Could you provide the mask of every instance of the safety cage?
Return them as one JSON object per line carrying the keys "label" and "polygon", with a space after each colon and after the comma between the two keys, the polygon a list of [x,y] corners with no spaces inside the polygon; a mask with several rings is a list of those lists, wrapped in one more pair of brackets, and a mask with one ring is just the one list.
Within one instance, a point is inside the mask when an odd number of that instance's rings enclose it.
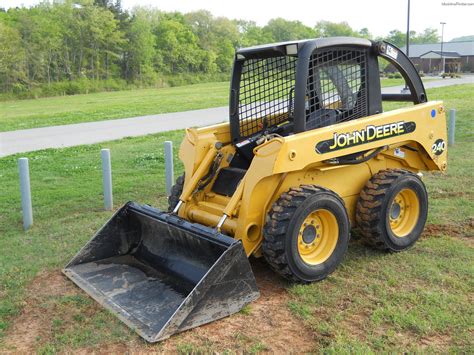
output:
{"label": "safety cage", "polygon": [[309,62],[307,86],[305,105],[306,129],[312,129],[367,116],[368,114],[366,64],[366,50],[346,48],[333,48],[328,50],[315,51],[311,56]]}
{"label": "safety cage", "polygon": [[[414,66],[405,54],[387,42],[374,42],[364,39],[339,37],[330,39],[319,39],[280,43],[257,47],[246,48],[237,50],[231,85],[230,102],[230,122],[231,134],[234,144],[250,141],[263,130],[283,135],[297,133],[375,114],[382,112],[382,100],[393,101],[411,101],[415,104],[426,102],[426,93]],[[378,56],[385,58],[400,71],[410,90],[409,94],[382,94],[380,86]]]}
{"label": "safety cage", "polygon": [[287,120],[292,116],[292,104],[294,92],[296,68],[297,57],[288,56],[279,56],[279,57],[251,59],[245,61],[242,68],[238,100],[238,109],[240,125],[240,137],[247,137],[265,127],[277,125]]}

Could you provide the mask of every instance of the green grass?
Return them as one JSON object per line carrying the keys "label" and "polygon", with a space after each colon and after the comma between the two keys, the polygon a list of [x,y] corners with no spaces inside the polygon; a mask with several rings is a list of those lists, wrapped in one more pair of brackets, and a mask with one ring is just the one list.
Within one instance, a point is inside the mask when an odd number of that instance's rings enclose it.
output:
{"label": "green grass", "polygon": [[[474,111],[474,84],[429,90],[430,99],[443,99],[448,108],[456,107],[458,111],[456,146],[449,149],[448,174],[424,174],[430,197],[429,223],[451,226],[453,234],[447,228],[421,239],[412,250],[398,254],[383,254],[365,247],[354,241],[344,262],[333,275],[323,282],[309,285],[288,287],[292,297],[289,307],[296,317],[300,317],[312,331],[311,339],[315,339],[314,349],[334,352],[403,351],[474,352],[472,337],[474,320],[472,304],[474,250],[471,238],[456,238],[452,235],[472,234],[473,201],[472,166]],[[63,149],[53,149],[22,154],[30,159],[35,225],[27,232],[22,232],[17,166],[18,155],[0,158],[0,353],[6,332],[23,308],[28,286],[40,270],[59,270],[109,217],[111,213],[102,211],[100,148],[111,148],[112,156],[115,208],[130,200],[165,207],[163,141],[172,140],[176,148],[183,136],[182,130],[136,138],[129,138],[107,143]],[[54,294],[41,298],[38,306],[54,315],[49,321],[50,337],[39,337],[35,342],[38,353],[71,352],[75,349],[137,340],[136,336],[111,315],[86,297]],[[250,352],[263,352],[268,346],[257,339],[237,339]],[[187,352],[199,349],[210,353],[213,345],[204,342],[201,346],[182,343],[175,351]],[[252,317],[251,307],[240,312],[247,317]],[[183,168],[177,161],[176,174]]]}
{"label": "green grass", "polygon": [[[90,94],[23,100],[0,101],[0,132],[7,131],[96,121],[115,119],[171,112],[175,112],[223,106],[228,104],[229,82],[218,82],[177,87],[153,89],[142,89],[114,92],[106,92]],[[392,79],[382,78],[382,86],[394,86],[403,84],[403,79]]]}
{"label": "green grass", "polygon": [[0,132],[13,130],[105,120],[163,113],[201,109],[226,105],[228,101],[228,82],[218,82],[177,87],[153,89],[142,89],[114,92],[107,92],[79,95],[54,97],[37,99],[8,101],[0,102]]}

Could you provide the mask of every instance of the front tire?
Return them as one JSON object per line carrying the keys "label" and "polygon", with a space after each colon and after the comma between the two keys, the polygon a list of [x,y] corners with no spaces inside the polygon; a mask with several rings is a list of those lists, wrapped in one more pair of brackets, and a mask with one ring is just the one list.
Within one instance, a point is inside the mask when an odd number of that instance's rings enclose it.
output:
{"label": "front tire", "polygon": [[176,183],[172,186],[170,195],[168,198],[168,212],[172,212],[176,206],[178,202],[183,190],[185,177],[184,174],[183,174],[176,179]]}
{"label": "front tire", "polygon": [[411,172],[401,169],[381,170],[371,178],[361,192],[356,209],[356,220],[365,241],[370,245],[380,249],[395,252],[402,251],[413,246],[420,236],[426,222],[428,210],[428,197],[426,189],[421,179]]}
{"label": "front tire", "polygon": [[347,250],[349,239],[350,222],[343,201],[336,193],[318,186],[308,185],[303,185],[298,188],[292,188],[281,196],[273,205],[268,215],[267,222],[264,228],[264,240],[262,246],[263,255],[272,268],[278,273],[291,281],[304,283],[322,280],[328,276],[341,262]]}

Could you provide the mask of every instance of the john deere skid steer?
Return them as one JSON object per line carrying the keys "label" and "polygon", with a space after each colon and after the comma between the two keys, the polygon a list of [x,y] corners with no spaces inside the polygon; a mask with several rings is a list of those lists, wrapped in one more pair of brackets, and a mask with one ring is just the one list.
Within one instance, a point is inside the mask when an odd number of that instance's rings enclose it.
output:
{"label": "john deere skid steer", "polygon": [[[260,295],[248,260],[248,256],[264,257],[272,269],[290,281],[306,283],[324,279],[340,264],[347,250],[351,228],[358,227],[366,242],[380,249],[395,252],[410,248],[420,236],[427,218],[428,198],[419,170],[445,171],[447,166],[445,114],[443,103],[438,101],[428,102],[423,84],[409,59],[390,43],[354,38],[337,37],[281,43],[242,49],[236,51],[230,89],[229,122],[203,128],[187,129],[179,154],[184,166],[184,175],[179,177],[170,197],[168,212],[131,202],[122,207],[64,269],[66,275],[101,304],[113,312],[148,341],[156,342],[176,333],[232,314]],[[401,73],[410,90],[410,94],[381,94],[378,58],[384,58]],[[405,108],[384,112],[381,101],[408,101],[415,104]]]}

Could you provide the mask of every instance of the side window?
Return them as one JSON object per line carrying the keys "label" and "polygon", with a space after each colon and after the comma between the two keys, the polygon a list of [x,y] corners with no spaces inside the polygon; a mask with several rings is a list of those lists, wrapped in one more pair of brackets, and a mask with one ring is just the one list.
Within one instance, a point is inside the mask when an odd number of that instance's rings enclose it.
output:
{"label": "side window", "polygon": [[[413,105],[413,101],[409,100],[410,101],[391,100],[387,99],[386,95],[401,94],[409,95],[411,93],[400,71],[395,66],[385,59],[381,57],[378,57],[379,68],[380,72],[380,77],[382,100],[382,106],[384,112],[404,107],[408,107]],[[414,63],[416,71],[418,71],[417,63]]]}
{"label": "side window", "polygon": [[366,50],[340,48],[321,51],[315,51],[310,58],[306,97],[306,129],[313,129],[345,121],[367,116],[368,112],[366,73],[367,69]]}

